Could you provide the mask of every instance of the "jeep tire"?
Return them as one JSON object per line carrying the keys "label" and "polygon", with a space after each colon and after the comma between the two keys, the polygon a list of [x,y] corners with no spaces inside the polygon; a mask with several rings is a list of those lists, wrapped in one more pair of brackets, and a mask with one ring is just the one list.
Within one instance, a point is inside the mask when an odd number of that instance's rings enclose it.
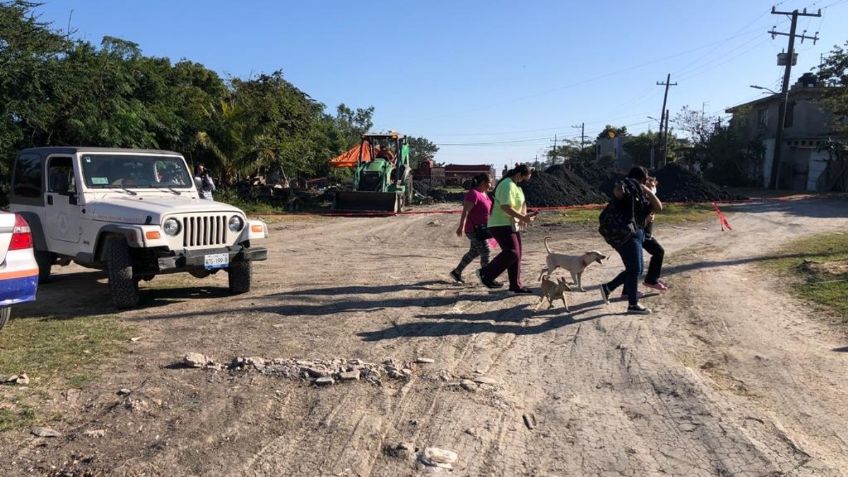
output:
{"label": "jeep tire", "polygon": [[240,257],[234,259],[230,264],[228,268],[228,274],[229,290],[231,294],[242,294],[250,291],[251,283],[251,262]]}
{"label": "jeep tire", "polygon": [[48,251],[34,250],[34,256],[37,263],[39,272],[38,277],[39,283],[44,283],[49,281],[52,265],[55,261],[55,254]]}
{"label": "jeep tire", "polygon": [[139,303],[138,282],[134,280],[132,262],[127,243],[123,237],[109,237],[105,244],[105,257],[110,293],[113,303],[118,308],[130,308],[135,306]]}

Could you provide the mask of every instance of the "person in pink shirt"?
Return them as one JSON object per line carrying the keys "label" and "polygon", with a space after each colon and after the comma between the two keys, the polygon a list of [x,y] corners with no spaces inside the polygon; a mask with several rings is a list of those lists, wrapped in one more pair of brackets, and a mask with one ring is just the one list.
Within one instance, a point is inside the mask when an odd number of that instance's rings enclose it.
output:
{"label": "person in pink shirt", "polygon": [[472,186],[464,197],[463,208],[456,234],[460,238],[463,234],[470,240],[470,247],[457,266],[450,272],[450,276],[458,283],[464,283],[462,272],[475,258],[480,257],[481,266],[485,266],[489,263],[491,250],[488,243],[489,235],[486,225],[491,212],[492,202],[487,193],[491,187],[492,180],[489,174],[484,173],[476,176],[472,180]]}

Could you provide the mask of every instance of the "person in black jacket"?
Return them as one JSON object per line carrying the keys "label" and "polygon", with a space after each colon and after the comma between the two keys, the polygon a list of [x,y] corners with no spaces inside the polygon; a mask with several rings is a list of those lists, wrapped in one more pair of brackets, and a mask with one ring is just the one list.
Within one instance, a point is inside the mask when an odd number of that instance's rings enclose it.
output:
{"label": "person in black jacket", "polygon": [[613,204],[623,215],[632,221],[635,226],[635,233],[624,243],[616,247],[626,269],[620,273],[611,281],[600,286],[602,298],[608,305],[610,293],[622,284],[628,296],[628,313],[643,314],[650,314],[651,310],[639,304],[638,289],[638,280],[643,270],[643,243],[645,235],[645,218],[651,211],[659,213],[662,209],[662,204],[653,192],[644,184],[647,180],[648,176],[647,170],[640,166],[635,166],[625,179],[616,183],[613,193],[614,197]]}

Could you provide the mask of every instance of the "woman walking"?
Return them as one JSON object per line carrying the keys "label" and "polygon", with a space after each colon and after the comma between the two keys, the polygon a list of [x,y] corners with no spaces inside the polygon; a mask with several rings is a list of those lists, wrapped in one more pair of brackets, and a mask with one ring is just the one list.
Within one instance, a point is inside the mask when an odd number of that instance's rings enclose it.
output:
{"label": "woman walking", "polygon": [[530,179],[533,171],[526,165],[521,164],[508,171],[495,188],[495,198],[491,214],[488,221],[488,229],[502,251],[486,266],[477,271],[478,276],[483,284],[489,289],[498,288],[499,283],[494,280],[507,269],[509,280],[509,290],[514,293],[521,294],[532,294],[531,290],[522,285],[520,272],[522,251],[520,231],[535,219],[536,212],[528,213],[523,192],[518,185]]}
{"label": "woman walking", "polygon": [[651,310],[639,304],[638,287],[638,280],[643,270],[643,249],[645,218],[651,211],[659,213],[662,209],[662,204],[656,196],[645,184],[648,178],[647,170],[643,167],[637,166],[632,168],[627,178],[617,183],[614,189],[614,197],[610,205],[624,218],[624,222],[633,225],[633,234],[624,242],[615,246],[625,266],[625,270],[608,283],[602,284],[600,288],[603,301],[608,304],[610,293],[622,284],[628,298],[628,313],[643,314],[650,314]]}
{"label": "woman walking", "polygon": [[[669,285],[660,279],[664,257],[664,249],[653,234],[653,228],[656,212],[651,208],[645,219],[645,235],[643,243],[643,249],[651,255],[647,272],[643,285],[650,288],[663,292],[668,291]],[[651,193],[656,194],[658,184],[655,177],[648,177],[644,184],[649,189]]]}
{"label": "woman walking", "polygon": [[464,283],[462,272],[475,258],[480,257],[481,267],[485,267],[490,261],[490,248],[487,242],[488,238],[487,225],[492,206],[492,202],[487,193],[490,189],[492,180],[489,174],[485,173],[475,176],[472,180],[472,186],[464,197],[463,208],[459,225],[456,231],[456,235],[461,238],[463,234],[469,239],[470,248],[461,259],[458,265],[450,272],[450,276],[458,283]]}
{"label": "woman walking", "polygon": [[[643,250],[651,255],[643,286],[654,289],[662,293],[666,292],[669,288],[665,282],[659,279],[662,269],[664,258],[664,249],[653,234],[653,227],[656,213],[649,205],[637,219],[644,224],[644,229]],[[656,196],[658,181],[653,177],[649,177],[644,181],[639,181],[643,184]],[[622,298],[626,298],[628,295],[626,284],[622,291]]]}

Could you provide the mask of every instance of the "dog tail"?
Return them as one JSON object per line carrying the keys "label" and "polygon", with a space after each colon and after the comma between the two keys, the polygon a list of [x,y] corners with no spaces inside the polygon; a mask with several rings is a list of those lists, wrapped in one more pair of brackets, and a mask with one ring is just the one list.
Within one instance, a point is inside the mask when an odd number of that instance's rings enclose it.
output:
{"label": "dog tail", "polygon": [[552,237],[549,236],[546,236],[544,239],[545,248],[546,248],[548,254],[551,254],[552,252],[548,244],[548,239]]}

